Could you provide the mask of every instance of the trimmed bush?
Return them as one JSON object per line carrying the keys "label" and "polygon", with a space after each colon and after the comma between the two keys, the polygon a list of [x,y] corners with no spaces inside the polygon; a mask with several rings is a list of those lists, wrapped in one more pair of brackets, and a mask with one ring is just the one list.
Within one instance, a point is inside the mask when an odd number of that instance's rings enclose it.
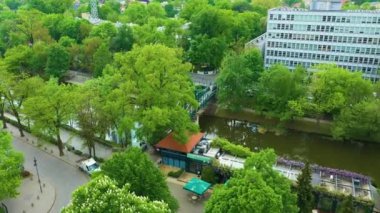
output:
{"label": "trimmed bush", "polygon": [[201,179],[209,183],[213,184],[217,183],[217,177],[215,173],[213,168],[210,166],[205,166],[202,168]]}
{"label": "trimmed bush", "polygon": [[168,174],[168,176],[176,178],[180,177],[184,171],[183,169],[180,169],[176,171],[170,171]]}
{"label": "trimmed bush", "polygon": [[74,150],[74,152],[73,150],[74,154],[82,156],[81,155],[83,154],[82,151],[78,150]]}
{"label": "trimmed bush", "polygon": [[102,163],[105,161],[103,158],[99,157],[94,157],[94,158],[97,162]]}
{"label": "trimmed bush", "polygon": [[234,144],[230,142],[226,139],[222,138],[215,138],[211,144],[212,147],[218,147],[229,154],[237,156],[237,157],[246,158],[252,155],[253,153],[249,148],[239,145]]}

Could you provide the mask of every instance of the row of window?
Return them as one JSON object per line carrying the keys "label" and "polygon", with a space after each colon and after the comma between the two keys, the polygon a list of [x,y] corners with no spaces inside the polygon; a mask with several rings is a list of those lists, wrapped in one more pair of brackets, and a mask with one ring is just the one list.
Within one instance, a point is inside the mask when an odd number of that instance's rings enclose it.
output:
{"label": "row of window", "polygon": [[269,19],[272,20],[294,21],[313,22],[318,22],[339,23],[350,23],[365,24],[380,24],[380,18],[378,15],[372,14],[374,15],[371,14],[367,16],[354,16],[354,14],[348,14],[344,16],[320,15],[313,14],[303,15],[299,14],[295,15],[275,14],[271,13],[273,14],[269,14]]}
{"label": "row of window", "polygon": [[335,33],[356,34],[376,35],[380,35],[380,26],[369,27],[367,26],[362,27],[348,26],[340,26],[320,25],[316,25],[294,24],[289,24],[273,23],[269,23],[268,26],[268,31],[271,30],[287,30],[298,31],[319,32]]}
{"label": "row of window", "polygon": [[379,65],[379,59],[378,57],[374,58],[370,57],[347,56],[346,56],[330,54],[310,53],[306,53],[289,51],[275,50],[267,49],[266,54],[266,56],[282,57],[291,58],[307,59],[314,60],[331,61],[338,62],[353,63],[357,63],[369,65]]}
{"label": "row of window", "polygon": [[[290,68],[294,68],[298,66],[301,66],[307,68],[313,67],[318,65],[322,63],[314,62],[304,62],[292,60],[284,59],[271,59],[267,58],[265,61],[265,67],[270,67],[270,65],[279,63],[289,67]],[[337,64],[338,66],[351,71],[360,71],[364,73],[362,74],[372,75],[371,81],[372,80],[374,81],[379,80],[380,76],[378,75],[377,74],[377,69],[375,68],[360,66],[343,65]]]}
{"label": "row of window", "polygon": [[339,43],[358,44],[364,44],[379,45],[380,43],[380,38],[357,37],[347,36],[343,36],[323,35],[305,34],[295,33],[268,33],[268,37],[271,38],[283,39],[296,40],[314,41],[329,42]]}
{"label": "row of window", "polygon": [[302,50],[311,51],[324,51],[342,53],[359,54],[376,55],[380,55],[380,48],[373,47],[369,48],[364,47],[346,46],[329,45],[319,44],[297,43],[280,42],[274,41],[267,41],[266,46],[269,48],[278,48]]}

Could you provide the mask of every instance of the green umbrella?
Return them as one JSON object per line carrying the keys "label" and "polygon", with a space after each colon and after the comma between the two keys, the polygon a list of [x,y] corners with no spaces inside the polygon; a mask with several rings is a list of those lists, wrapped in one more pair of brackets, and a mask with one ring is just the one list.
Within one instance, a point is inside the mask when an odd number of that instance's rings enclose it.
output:
{"label": "green umbrella", "polygon": [[202,195],[210,188],[211,184],[202,180],[201,180],[197,178],[192,178],[189,182],[188,181],[184,187],[183,187],[184,189],[194,193],[198,195]]}

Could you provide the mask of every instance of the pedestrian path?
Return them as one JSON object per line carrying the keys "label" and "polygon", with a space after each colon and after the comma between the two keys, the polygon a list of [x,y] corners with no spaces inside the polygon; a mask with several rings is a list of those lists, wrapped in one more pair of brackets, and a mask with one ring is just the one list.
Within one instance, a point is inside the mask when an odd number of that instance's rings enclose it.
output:
{"label": "pedestrian path", "polygon": [[[62,128],[60,130],[60,135],[63,143],[75,148],[75,150],[79,150],[83,153],[88,153],[87,147],[85,142],[84,139],[75,133]],[[112,148],[104,145],[103,144],[95,143],[96,156],[105,159],[109,158],[112,154]],[[31,141],[39,144],[39,146],[47,147],[47,151],[51,152],[52,151],[53,153],[58,152],[58,148],[57,146],[36,138],[33,136],[29,134],[25,133],[28,137],[32,137],[35,139]],[[5,112],[5,117],[12,120],[16,121],[16,119],[12,114],[6,113]],[[18,134],[17,128],[14,132],[14,134]],[[56,148],[51,148],[53,146]],[[66,151],[65,154],[67,153]]]}
{"label": "pedestrian path", "polygon": [[55,188],[49,183],[45,181],[41,182],[41,190],[36,174],[31,176],[23,179],[23,183],[19,188],[19,194],[16,198],[10,199],[3,201],[7,208],[10,213],[14,212],[15,213],[45,213],[49,212],[54,204],[56,196]]}

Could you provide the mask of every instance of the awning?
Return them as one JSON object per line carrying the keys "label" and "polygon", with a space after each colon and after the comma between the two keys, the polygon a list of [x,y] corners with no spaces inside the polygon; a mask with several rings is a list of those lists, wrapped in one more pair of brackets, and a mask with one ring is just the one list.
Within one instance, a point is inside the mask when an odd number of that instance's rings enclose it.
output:
{"label": "awning", "polygon": [[193,178],[188,182],[187,182],[183,188],[184,189],[194,193],[198,195],[203,195],[211,186],[211,184],[209,183],[204,181],[197,178]]}
{"label": "awning", "polygon": [[209,163],[211,162],[211,158],[205,156],[197,155],[189,153],[187,154],[187,158],[189,158],[195,160],[200,161],[204,163]]}

